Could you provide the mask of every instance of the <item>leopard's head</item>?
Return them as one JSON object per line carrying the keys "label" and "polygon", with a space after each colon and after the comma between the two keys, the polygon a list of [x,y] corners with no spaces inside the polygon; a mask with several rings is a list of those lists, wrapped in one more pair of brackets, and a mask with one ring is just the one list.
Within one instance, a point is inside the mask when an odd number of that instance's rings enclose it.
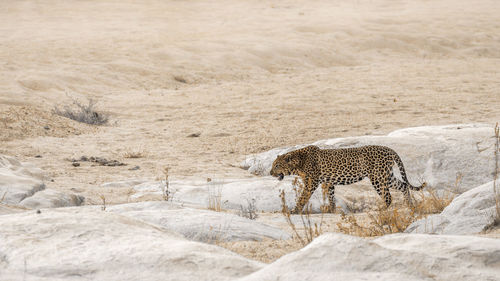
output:
{"label": "leopard's head", "polygon": [[283,180],[284,176],[294,174],[299,166],[301,162],[299,155],[295,152],[290,152],[285,154],[277,156],[277,157],[273,163],[272,168],[270,172],[271,175],[278,178],[279,181]]}

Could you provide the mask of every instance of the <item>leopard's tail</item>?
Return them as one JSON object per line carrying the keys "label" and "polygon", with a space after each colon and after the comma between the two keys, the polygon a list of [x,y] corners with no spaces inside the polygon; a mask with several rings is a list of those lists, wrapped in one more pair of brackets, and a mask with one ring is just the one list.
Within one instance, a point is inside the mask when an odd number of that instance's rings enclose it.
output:
{"label": "leopard's tail", "polygon": [[414,186],[411,184],[409,182],[407,178],[404,166],[402,161],[400,157],[396,153],[395,157],[395,161],[400,171],[401,176],[404,181],[409,187],[410,189],[418,191],[422,189],[426,186],[426,182],[422,183],[422,185],[418,186]]}

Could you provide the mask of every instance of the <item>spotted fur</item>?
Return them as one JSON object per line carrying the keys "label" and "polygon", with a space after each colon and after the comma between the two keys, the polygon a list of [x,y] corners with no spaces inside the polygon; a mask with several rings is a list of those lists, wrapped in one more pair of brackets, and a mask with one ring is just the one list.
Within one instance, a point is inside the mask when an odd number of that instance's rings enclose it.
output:
{"label": "spotted fur", "polygon": [[[425,183],[418,187],[410,184],[407,178],[403,163],[397,153],[389,147],[372,145],[352,148],[330,149],[321,149],[313,145],[278,156],[274,162],[270,173],[281,181],[285,175],[300,175],[305,187],[300,196],[294,209],[295,213],[301,212],[304,206],[308,202],[311,195],[320,184],[326,184],[331,211],[335,211],[335,185],[347,185],[369,178],[375,190],[385,201],[386,207],[390,206],[392,200],[389,188],[397,189],[402,192],[408,205],[412,206],[409,189],[419,190],[424,187]],[[393,173],[394,163],[398,166],[403,181],[396,178]]]}

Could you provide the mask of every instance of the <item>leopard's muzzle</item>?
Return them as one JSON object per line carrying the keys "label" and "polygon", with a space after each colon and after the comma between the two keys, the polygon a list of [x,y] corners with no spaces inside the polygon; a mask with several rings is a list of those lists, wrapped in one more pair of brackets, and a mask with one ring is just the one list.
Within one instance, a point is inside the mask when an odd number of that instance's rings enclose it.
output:
{"label": "leopard's muzzle", "polygon": [[284,174],[283,173],[279,173],[281,174],[277,174],[279,175],[277,176],[279,181],[283,180],[284,176]]}

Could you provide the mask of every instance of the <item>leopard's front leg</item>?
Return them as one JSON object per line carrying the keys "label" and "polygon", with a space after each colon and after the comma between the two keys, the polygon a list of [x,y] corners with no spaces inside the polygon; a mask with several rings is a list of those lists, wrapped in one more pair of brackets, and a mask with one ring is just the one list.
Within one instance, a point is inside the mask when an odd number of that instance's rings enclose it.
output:
{"label": "leopard's front leg", "polygon": [[296,203],[296,207],[292,210],[292,213],[295,214],[301,213],[305,205],[309,200],[311,196],[319,185],[319,179],[308,176],[302,176],[303,184],[304,184],[304,188],[301,192],[301,194]]}

